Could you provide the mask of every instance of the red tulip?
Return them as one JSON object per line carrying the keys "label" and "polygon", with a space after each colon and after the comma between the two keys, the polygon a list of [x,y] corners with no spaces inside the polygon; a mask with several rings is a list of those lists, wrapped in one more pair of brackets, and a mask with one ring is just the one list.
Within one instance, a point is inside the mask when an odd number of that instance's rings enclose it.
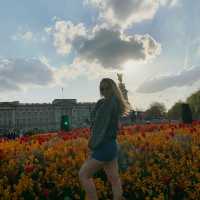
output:
{"label": "red tulip", "polygon": [[166,139],[169,140],[170,139],[169,136],[166,136]]}
{"label": "red tulip", "polygon": [[142,137],[144,137],[145,139],[146,135],[144,132],[143,132],[141,133]]}
{"label": "red tulip", "polygon": [[46,188],[44,188],[43,191],[44,196],[47,198],[48,198],[49,194],[49,190]]}
{"label": "red tulip", "polygon": [[168,185],[170,183],[171,179],[172,178],[168,176],[164,176],[162,179],[162,182],[166,185]]}
{"label": "red tulip", "polygon": [[34,170],[34,166],[30,164],[28,166],[27,164],[24,168],[25,172],[28,173],[32,172]]}
{"label": "red tulip", "polygon": [[173,131],[169,132],[169,134],[171,137],[175,137],[173,136],[175,135]]}

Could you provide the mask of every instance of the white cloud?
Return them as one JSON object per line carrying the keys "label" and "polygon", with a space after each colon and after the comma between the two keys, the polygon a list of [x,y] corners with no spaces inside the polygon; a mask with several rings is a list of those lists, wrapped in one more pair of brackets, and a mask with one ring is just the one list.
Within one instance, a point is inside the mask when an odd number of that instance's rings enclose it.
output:
{"label": "white cloud", "polygon": [[180,2],[180,0],[160,0],[161,5],[166,6],[166,5],[171,7],[176,6],[178,6]]}
{"label": "white cloud", "polygon": [[103,76],[109,76],[116,72],[114,70],[110,70],[110,71],[103,68],[98,64],[85,61],[78,58],[77,58],[75,59],[74,59],[73,63],[68,66],[64,65],[63,65],[57,69],[56,70],[54,74],[55,76],[56,81],[59,85],[63,85],[66,84],[67,81],[76,79],[81,76],[85,76],[86,77],[90,80],[96,79]]}
{"label": "white cloud", "polygon": [[[34,42],[43,42],[43,43],[47,41],[47,38],[45,34],[44,35],[44,31],[43,33],[35,32],[35,33],[29,30],[26,30],[29,28],[23,27],[19,26],[17,32],[10,37],[11,39],[12,40],[17,41]],[[49,31],[47,30],[49,29],[45,30],[45,32]]]}
{"label": "white cloud", "polygon": [[50,66],[48,58],[43,56],[38,59],[34,58],[28,59],[8,59],[0,58],[0,91],[3,92],[14,91],[29,90],[35,87],[45,87],[66,86],[69,81],[76,79],[81,76],[84,76],[91,80],[96,79],[102,76],[109,76],[113,74],[113,70],[111,71],[103,69],[100,65],[93,63],[89,63],[85,61],[78,59],[74,59],[73,63],[69,65],[63,65],[57,68]]}
{"label": "white cloud", "polygon": [[109,24],[113,26],[117,25],[118,26],[124,29],[125,29],[133,24],[152,19],[159,8],[160,5],[164,5],[173,6],[177,4],[177,0],[85,0],[85,3],[91,5],[95,7],[99,10],[99,18],[105,21]]}
{"label": "white cloud", "polygon": [[53,70],[48,66],[40,61],[40,60],[32,58],[33,59],[21,59],[17,58],[19,59],[0,59],[0,80],[1,84],[0,85],[0,89],[1,91],[14,90],[20,90],[32,85],[33,87],[34,85],[41,86],[46,86],[53,82]]}
{"label": "white cloud", "polygon": [[82,37],[86,36],[86,29],[82,23],[75,25],[70,21],[56,21],[54,26],[52,27],[45,28],[45,31],[50,34],[52,34],[54,42],[54,45],[56,49],[58,54],[63,55],[70,53],[72,47],[72,43],[76,41],[74,40],[80,38],[78,37]]}
{"label": "white cloud", "polygon": [[175,87],[191,86],[196,82],[200,80],[200,67],[191,67],[193,68],[185,69],[179,73],[174,75],[161,76],[151,80],[149,80],[141,84],[136,91],[142,93],[152,93],[162,91],[168,88]]}
{"label": "white cloud", "polygon": [[25,32],[20,32],[16,34],[11,36],[11,39],[14,40],[22,40],[29,41],[33,40],[33,33],[31,31],[27,31]]}

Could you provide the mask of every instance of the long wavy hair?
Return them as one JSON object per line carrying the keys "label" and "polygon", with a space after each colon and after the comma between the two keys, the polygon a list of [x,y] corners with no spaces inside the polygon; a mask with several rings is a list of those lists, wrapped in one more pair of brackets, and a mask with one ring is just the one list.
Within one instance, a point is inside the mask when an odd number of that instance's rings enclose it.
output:
{"label": "long wavy hair", "polygon": [[130,113],[131,109],[131,107],[125,99],[124,96],[123,96],[121,91],[115,82],[115,81],[110,78],[104,78],[100,81],[100,85],[99,88],[100,92],[100,96],[102,97],[105,95],[103,95],[101,90],[100,89],[101,87],[102,84],[105,83],[108,85],[111,95],[114,95],[118,100],[121,112],[121,116],[126,116]]}

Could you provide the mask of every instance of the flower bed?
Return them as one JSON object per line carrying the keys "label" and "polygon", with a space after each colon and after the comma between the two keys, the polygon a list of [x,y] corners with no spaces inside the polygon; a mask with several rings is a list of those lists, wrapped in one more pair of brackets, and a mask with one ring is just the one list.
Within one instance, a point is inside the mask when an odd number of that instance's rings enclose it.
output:
{"label": "flower bed", "polygon": [[[119,132],[118,141],[120,145],[119,158],[118,160],[121,180],[122,180],[124,195],[127,199],[145,199],[162,200],[173,199],[177,200],[182,199],[193,199],[195,200],[200,198],[200,122],[193,122],[193,125],[179,124],[158,124],[136,125],[123,127]],[[19,138],[15,140],[2,140],[0,143],[0,199],[11,199],[15,200],[22,199],[36,199],[40,200],[45,199],[60,199],[84,200],[85,193],[80,185],[78,177],[78,172],[81,166],[88,155],[87,144],[90,130],[86,128],[84,129],[75,129],[67,133],[62,132],[56,133],[50,133]],[[97,190],[99,198],[103,200],[108,199],[112,199],[112,192],[111,187],[103,170],[99,170],[94,176],[94,180]]]}

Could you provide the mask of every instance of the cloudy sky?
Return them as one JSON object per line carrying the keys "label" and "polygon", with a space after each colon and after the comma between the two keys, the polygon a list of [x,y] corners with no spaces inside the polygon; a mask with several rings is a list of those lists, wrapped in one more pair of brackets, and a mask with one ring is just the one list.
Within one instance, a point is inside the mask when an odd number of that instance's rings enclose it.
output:
{"label": "cloudy sky", "polygon": [[0,22],[1,26],[0,33],[0,101],[17,101],[29,103],[41,102],[51,102],[56,98],[75,98],[79,102],[91,102],[96,101],[100,98],[99,91],[100,80],[105,77],[109,77],[118,82],[116,73],[123,73],[123,80],[129,92],[128,97],[133,108],[143,110],[149,107],[151,103],[155,101],[165,103],[167,110],[178,100],[184,100],[200,88],[200,28],[199,24],[200,12],[200,0],[94,0],[61,0],[57,1],[41,0],[29,1],[25,0],[15,1],[7,0],[0,3]]}

